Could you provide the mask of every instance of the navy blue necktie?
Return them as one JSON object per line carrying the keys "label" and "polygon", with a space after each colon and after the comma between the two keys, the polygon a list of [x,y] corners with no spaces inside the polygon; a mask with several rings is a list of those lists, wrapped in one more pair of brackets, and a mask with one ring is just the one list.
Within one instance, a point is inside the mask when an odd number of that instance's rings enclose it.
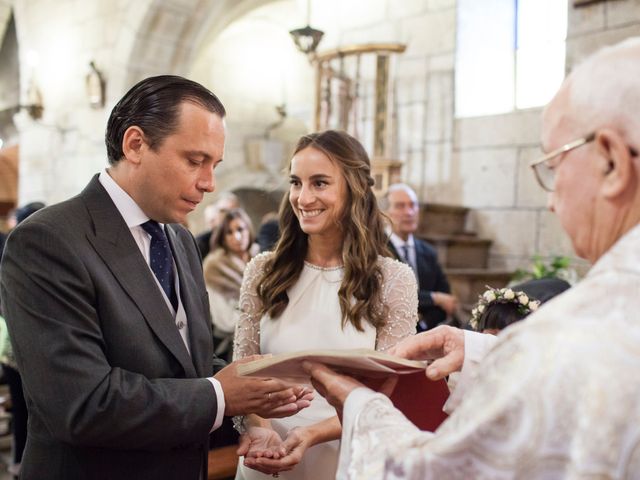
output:
{"label": "navy blue necktie", "polygon": [[174,286],[173,263],[172,254],[168,240],[162,227],[156,221],[150,220],[141,225],[144,230],[151,236],[150,253],[150,266],[157,279],[170,301],[175,311],[177,311],[178,304],[177,297]]}

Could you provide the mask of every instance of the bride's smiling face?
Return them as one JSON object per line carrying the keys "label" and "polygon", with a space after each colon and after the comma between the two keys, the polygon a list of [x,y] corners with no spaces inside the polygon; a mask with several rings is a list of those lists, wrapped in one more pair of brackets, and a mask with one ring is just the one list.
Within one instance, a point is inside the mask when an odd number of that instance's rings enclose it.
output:
{"label": "bride's smiling face", "polygon": [[309,235],[331,236],[336,235],[343,236],[341,224],[347,193],[346,181],[340,167],[321,151],[312,147],[307,147],[296,153],[291,161],[289,201],[298,220],[302,231]]}

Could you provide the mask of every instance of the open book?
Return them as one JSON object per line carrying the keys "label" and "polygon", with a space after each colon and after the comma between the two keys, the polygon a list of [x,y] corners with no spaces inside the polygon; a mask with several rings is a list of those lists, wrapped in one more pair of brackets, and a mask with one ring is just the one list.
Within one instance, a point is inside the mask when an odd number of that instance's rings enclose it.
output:
{"label": "open book", "polygon": [[404,413],[406,417],[423,430],[434,431],[447,416],[441,409],[449,396],[448,388],[444,380],[432,381],[427,378],[424,371],[428,362],[408,360],[370,349],[353,349],[349,350],[308,350],[281,354],[238,365],[239,375],[277,378],[298,383],[310,383],[309,376],[302,367],[303,361],[311,361],[323,364],[342,374],[365,378],[382,378],[392,374],[399,374],[399,381],[391,397],[395,406]]}
{"label": "open book", "polygon": [[391,373],[406,374],[424,370],[427,362],[408,360],[373,350],[368,349],[328,350],[306,350],[281,354],[238,365],[238,374],[245,376],[273,377],[298,382],[309,383],[309,376],[302,368],[303,361],[311,361],[324,364],[342,373],[370,377],[382,377]]}

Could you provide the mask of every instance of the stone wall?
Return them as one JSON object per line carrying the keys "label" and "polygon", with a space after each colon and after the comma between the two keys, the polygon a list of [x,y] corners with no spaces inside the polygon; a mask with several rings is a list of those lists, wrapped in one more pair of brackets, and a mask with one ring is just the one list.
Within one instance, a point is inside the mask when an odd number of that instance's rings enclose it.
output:
{"label": "stone wall", "polygon": [[[219,172],[218,190],[252,187],[279,188],[274,172],[247,169],[246,142],[264,137],[265,132],[278,118],[273,108],[286,99],[292,131],[311,127],[313,72],[303,56],[295,51],[286,32],[305,23],[305,0],[0,0],[0,32],[4,31],[12,8],[15,15],[22,96],[31,77],[35,76],[43,93],[45,112],[42,120],[34,121],[23,111],[15,117],[21,148],[20,203],[42,199],[50,203],[77,193],[92,174],[106,165],[102,136],[108,113],[117,99],[136,81],[150,74],[173,73],[191,76],[218,92],[229,109],[229,136],[226,159]],[[486,117],[454,119],[454,76],[456,32],[456,0],[325,0],[313,2],[312,25],[326,31],[320,50],[347,44],[390,41],[408,43],[407,51],[393,60],[396,156],[404,162],[403,179],[415,187],[422,200],[465,205],[474,209],[469,226],[493,240],[491,266],[511,268],[524,265],[535,252],[546,255],[571,253],[570,245],[554,217],[546,211],[544,194],[537,186],[526,164],[539,153],[539,108]],[[601,46],[640,33],[640,0],[608,0],[577,9],[570,6],[567,48],[567,68]],[[246,77],[248,54],[234,51],[240,40],[252,36],[252,30],[237,31],[242,21],[250,19],[261,26],[258,33],[281,47],[260,53],[263,66]],[[91,59],[107,78],[107,101],[104,109],[89,108],[84,83]],[[27,63],[28,52],[35,51],[40,60],[34,68]],[[192,218],[193,230],[200,230],[202,214],[198,210]],[[370,133],[365,132],[365,145],[370,142]]]}

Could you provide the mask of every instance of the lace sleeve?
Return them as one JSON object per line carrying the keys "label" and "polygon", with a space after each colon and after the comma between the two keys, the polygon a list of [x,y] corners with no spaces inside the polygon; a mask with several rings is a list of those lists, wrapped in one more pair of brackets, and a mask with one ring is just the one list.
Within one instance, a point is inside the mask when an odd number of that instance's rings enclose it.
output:
{"label": "lace sleeve", "polygon": [[257,256],[248,264],[245,270],[241,287],[238,307],[239,309],[239,319],[236,327],[234,339],[233,358],[234,361],[248,356],[260,353],[260,319],[259,312],[262,305],[257,293],[257,289],[264,272],[263,268],[271,253],[265,253]]}
{"label": "lace sleeve", "polygon": [[389,349],[404,338],[415,334],[418,317],[418,302],[416,277],[410,267],[405,264],[393,259],[381,257],[380,261],[383,275],[382,294],[382,306],[388,314],[386,323],[377,331],[376,349],[382,351]]}

